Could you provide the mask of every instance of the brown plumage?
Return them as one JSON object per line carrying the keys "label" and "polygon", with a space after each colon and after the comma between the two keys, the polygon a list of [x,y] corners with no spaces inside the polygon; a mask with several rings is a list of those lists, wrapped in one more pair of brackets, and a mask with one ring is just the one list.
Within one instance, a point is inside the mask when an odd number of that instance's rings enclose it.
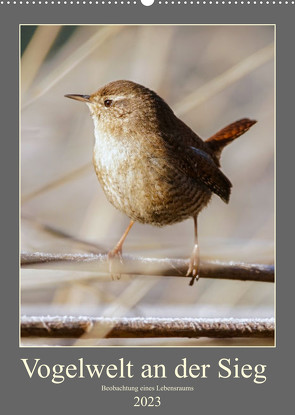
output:
{"label": "brown plumage", "polygon": [[208,139],[204,141],[176,116],[166,102],[154,92],[140,85],[130,81],[116,81],[108,84],[91,95],[66,95],[67,97],[85,102],[89,108],[94,122],[95,134],[95,141],[93,158],[96,174],[109,201],[132,220],[123,236],[109,256],[121,255],[123,243],[134,221],[160,226],[171,224],[193,217],[195,225],[195,244],[187,275],[192,275],[191,286],[199,273],[199,262],[197,236],[197,215],[208,203],[213,193],[217,194],[224,202],[228,203],[232,185],[220,169],[220,157],[222,148],[248,130],[257,121],[242,119],[226,127]]}

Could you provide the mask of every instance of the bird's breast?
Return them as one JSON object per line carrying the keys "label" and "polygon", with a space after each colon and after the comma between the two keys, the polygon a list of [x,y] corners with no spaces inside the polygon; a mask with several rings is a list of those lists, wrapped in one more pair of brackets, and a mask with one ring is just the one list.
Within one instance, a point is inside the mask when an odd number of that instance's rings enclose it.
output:
{"label": "bird's breast", "polygon": [[99,133],[96,137],[94,149],[93,160],[97,176],[108,199],[116,208],[123,212],[130,218],[136,221],[160,226],[181,221],[195,214],[208,203],[211,194],[198,188],[195,183],[168,165],[164,157],[156,157],[150,153],[138,143],[116,138]]}
{"label": "bird's breast", "polygon": [[140,196],[143,192],[144,187],[149,180],[147,170],[142,167],[145,164],[144,159],[144,155],[140,150],[139,146],[133,144],[124,137],[119,138],[103,134],[97,134],[94,148],[93,159],[94,165],[97,176],[108,199],[114,206],[128,215],[129,217],[134,214],[135,199]]}

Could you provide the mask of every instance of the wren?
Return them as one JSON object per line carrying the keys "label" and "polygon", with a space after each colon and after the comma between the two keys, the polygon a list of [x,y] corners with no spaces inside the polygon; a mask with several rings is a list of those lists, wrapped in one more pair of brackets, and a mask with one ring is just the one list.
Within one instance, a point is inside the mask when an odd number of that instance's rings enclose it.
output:
{"label": "wren", "polygon": [[91,95],[67,94],[66,97],[84,102],[88,105],[94,124],[95,143],[93,157],[93,161],[96,173],[107,198],[114,206],[130,218],[130,224],[114,249],[109,252],[109,258],[116,256],[122,257],[122,247],[125,239],[134,222],[159,226],[170,225],[184,220],[190,217],[194,219],[194,232],[195,239],[193,251],[190,258],[187,276],[191,276],[190,286],[199,276],[199,253],[197,223],[198,214],[209,202],[213,193],[219,196],[225,203],[229,202],[232,184],[220,169],[220,158],[223,147],[247,131],[256,121],[245,118],[232,123],[204,141],[176,116],[166,102],[153,91],[134,82],[122,80],[109,83]]}

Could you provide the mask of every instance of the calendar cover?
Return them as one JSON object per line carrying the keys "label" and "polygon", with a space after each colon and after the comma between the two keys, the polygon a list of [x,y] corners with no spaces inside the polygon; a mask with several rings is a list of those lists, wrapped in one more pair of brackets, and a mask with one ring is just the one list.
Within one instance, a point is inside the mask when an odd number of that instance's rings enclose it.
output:
{"label": "calendar cover", "polygon": [[182,410],[227,413],[276,412],[281,404],[288,401],[292,375],[290,346],[292,342],[290,269],[287,252],[293,245],[288,239],[290,196],[292,142],[282,139],[290,136],[294,65],[292,51],[294,2],[144,1],[30,1],[0,2],[1,13],[3,170],[3,256],[6,281],[2,290],[5,319],[3,358],[4,375],[17,398],[9,401],[9,407],[32,413],[97,411],[152,411],[176,413]]}

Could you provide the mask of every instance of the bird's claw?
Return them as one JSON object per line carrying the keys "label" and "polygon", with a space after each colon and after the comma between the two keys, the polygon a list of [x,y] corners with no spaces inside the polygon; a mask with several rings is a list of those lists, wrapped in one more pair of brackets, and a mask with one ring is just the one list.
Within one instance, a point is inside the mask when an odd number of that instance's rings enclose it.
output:
{"label": "bird's claw", "polygon": [[119,249],[116,248],[108,252],[108,260],[111,261],[116,258],[117,260],[117,257],[122,265],[123,263],[122,249],[123,248]]}
{"label": "bird's claw", "polygon": [[120,279],[121,275],[122,274],[113,271],[114,263],[115,265],[118,261],[118,259],[120,263],[123,264],[122,247],[121,249],[116,248],[108,252],[108,257],[109,273],[111,274],[111,278],[114,280],[115,278],[116,280]]}
{"label": "bird's claw", "polygon": [[199,261],[197,257],[193,254],[190,259],[189,267],[187,272],[186,275],[187,277],[191,276],[191,280],[189,284],[191,286],[193,285],[195,280],[198,281],[199,277]]}

